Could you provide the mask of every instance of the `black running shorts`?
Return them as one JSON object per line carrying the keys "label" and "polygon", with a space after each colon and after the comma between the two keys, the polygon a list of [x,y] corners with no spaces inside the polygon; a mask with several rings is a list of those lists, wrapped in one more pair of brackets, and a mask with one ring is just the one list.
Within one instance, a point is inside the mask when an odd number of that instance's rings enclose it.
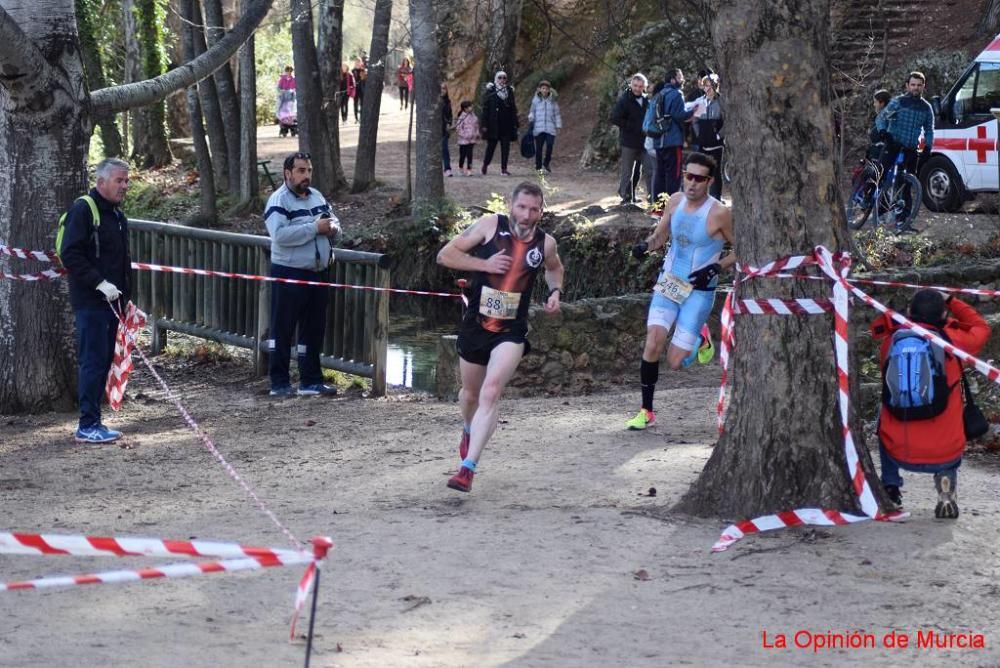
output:
{"label": "black running shorts", "polygon": [[517,332],[505,332],[497,333],[486,330],[476,324],[471,326],[464,326],[460,329],[457,340],[457,349],[460,357],[467,362],[478,365],[484,366],[488,364],[492,350],[502,343],[509,341],[525,345],[524,356],[530,352],[530,345],[527,341],[525,333]]}

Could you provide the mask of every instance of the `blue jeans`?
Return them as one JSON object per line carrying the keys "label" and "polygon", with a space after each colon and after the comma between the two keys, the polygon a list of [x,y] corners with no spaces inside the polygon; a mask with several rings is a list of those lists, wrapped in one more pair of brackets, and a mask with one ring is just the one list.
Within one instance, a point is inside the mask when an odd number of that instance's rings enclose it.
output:
{"label": "blue jeans", "polygon": [[447,133],[445,133],[442,138],[442,155],[443,171],[451,171],[449,144],[449,137]]}
{"label": "blue jeans", "polygon": [[[297,285],[277,282],[272,284],[271,303],[271,338],[274,347],[269,350],[269,373],[272,389],[290,386],[290,352],[293,333],[298,329],[297,344],[298,365],[301,385],[319,384],[323,382],[320,360],[320,353],[325,334],[326,311],[328,300],[328,288]],[[327,271],[313,271],[272,264],[270,276],[313,281],[327,281],[329,276]]]}
{"label": "blue jeans", "polygon": [[98,309],[83,309],[74,311],[79,368],[78,381],[78,396],[80,407],[79,428],[84,429],[96,426],[101,423],[101,404],[114,354],[115,338],[118,322],[115,315],[109,307]]}
{"label": "blue jeans", "polygon": [[[534,136],[535,152],[535,169],[538,170],[549,167],[555,140],[555,136],[551,134],[542,132]],[[545,150],[544,159],[542,153],[543,146]]]}
{"label": "blue jeans", "polygon": [[881,479],[883,486],[890,486],[903,487],[903,482],[899,469],[921,473],[942,473],[952,479],[953,487],[957,476],[957,470],[961,464],[962,458],[948,462],[936,464],[915,464],[898,461],[891,457],[880,441],[879,446],[881,465]]}

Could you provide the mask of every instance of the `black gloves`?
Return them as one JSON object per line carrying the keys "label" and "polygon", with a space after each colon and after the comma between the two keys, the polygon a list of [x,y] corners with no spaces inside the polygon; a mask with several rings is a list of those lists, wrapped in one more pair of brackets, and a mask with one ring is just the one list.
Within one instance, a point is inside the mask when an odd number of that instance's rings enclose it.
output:
{"label": "black gloves", "polygon": [[633,257],[640,260],[644,258],[647,253],[648,247],[648,243],[644,241],[642,242],[636,243],[633,247],[631,252]]}
{"label": "black gloves", "polygon": [[688,278],[691,283],[693,288],[700,290],[708,289],[711,281],[717,277],[721,271],[721,266],[717,263],[713,263],[692,272]]}

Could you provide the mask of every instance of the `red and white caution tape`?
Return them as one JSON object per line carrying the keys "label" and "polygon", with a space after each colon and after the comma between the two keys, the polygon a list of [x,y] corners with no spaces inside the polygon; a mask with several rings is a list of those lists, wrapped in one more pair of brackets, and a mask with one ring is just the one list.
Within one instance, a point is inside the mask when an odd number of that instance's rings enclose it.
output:
{"label": "red and white caution tape", "polygon": [[720,317],[720,362],[722,367],[719,394],[716,410],[717,414],[717,426],[720,436],[724,431],[725,399],[728,374],[729,357],[732,347],[735,343],[733,323],[733,310],[732,305],[734,293],[730,292],[726,297]]}
{"label": "red and white caution tape", "polygon": [[[848,474],[862,510],[864,517],[833,510],[810,508],[793,510],[760,517],[734,524],[726,528],[712,548],[713,553],[724,551],[748,533],[757,532],[807,524],[826,526],[859,522],[871,519],[882,521],[900,521],[910,516],[904,512],[882,513],[865,476],[850,429],[848,333],[848,290],[858,290],[847,283],[846,277],[850,268],[850,259],[848,254],[832,254],[824,247],[816,247],[811,262],[798,262],[797,267],[815,263],[834,281],[832,302],[835,316],[834,345],[838,376],[838,399]],[[779,267],[780,260],[755,271],[757,276],[781,273],[789,264]],[[717,408],[720,432],[722,428],[724,394],[720,388],[720,400]],[[800,256],[787,260],[800,260]]]}
{"label": "red and white caution tape", "polygon": [[169,564],[138,569],[120,570],[70,576],[52,576],[23,581],[0,583],[0,591],[10,591],[86,585],[123,583],[162,578],[178,578],[198,575],[300,565],[308,566],[297,588],[290,632],[293,639],[297,620],[315,581],[315,574],[333,544],[329,537],[314,537],[312,554],[299,550],[244,546],[239,544],[197,540],[191,541],[164,540],[156,538],[73,536],[0,532],[0,554],[27,555],[113,556],[122,557],[210,557],[217,561]]}
{"label": "red and white caution tape", "polygon": [[0,254],[6,255],[23,259],[30,259],[42,262],[51,263],[57,263],[58,259],[54,252],[30,250],[10,247],[0,243]]}
{"label": "red and white caution tape", "polygon": [[299,285],[322,287],[332,287],[415,295],[461,298],[461,294],[455,293],[412,290],[335,283],[329,282],[283,278],[210,270],[168,266],[146,263],[132,262],[132,268],[141,270],[192,275],[221,277],[268,282],[278,282]]}
{"label": "red and white caution tape", "polygon": [[0,279],[30,282],[59,279],[67,273],[65,269],[58,269],[56,270],[45,270],[41,272],[34,273],[16,274],[0,271]]}
{"label": "red and white caution tape", "polygon": [[131,354],[140,330],[145,326],[146,314],[135,306],[133,302],[129,301],[125,308],[124,316],[119,315],[119,324],[116,334],[114,357],[108,375],[105,392],[108,399],[109,406],[116,411],[120,410],[123,403],[125,391],[129,376],[134,366]]}
{"label": "red and white caution tape", "polygon": [[823,314],[833,311],[833,304],[829,300],[819,299],[797,298],[799,299],[746,299],[736,300],[735,314],[764,315],[806,315]]}

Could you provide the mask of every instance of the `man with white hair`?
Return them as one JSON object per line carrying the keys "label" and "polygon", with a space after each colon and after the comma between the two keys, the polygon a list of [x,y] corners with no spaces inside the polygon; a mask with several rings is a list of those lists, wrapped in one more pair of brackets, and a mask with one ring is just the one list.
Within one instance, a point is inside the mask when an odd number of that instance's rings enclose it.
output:
{"label": "man with white hair", "polygon": [[620,179],[618,191],[622,206],[637,203],[636,188],[641,175],[644,179],[647,196],[650,196],[652,176],[654,164],[644,148],[645,136],[642,128],[648,102],[645,93],[648,82],[646,76],[637,72],[630,80],[629,87],[619,98],[611,114],[611,122],[619,128],[620,160]]}
{"label": "man with white hair", "polygon": [[85,443],[109,443],[121,437],[121,432],[109,428],[101,423],[101,403],[114,353],[117,317],[108,302],[120,308],[129,301],[131,261],[129,249],[127,219],[119,208],[127,193],[129,182],[129,164],[121,160],[107,157],[96,168],[96,186],[86,195],[79,197],[68,211],[57,244],[61,260],[68,273],[70,300],[74,312],[78,352],[78,393],[80,416],[74,440]]}
{"label": "man with white hair", "polygon": [[[323,282],[328,280],[328,268],[332,258],[332,242],[341,231],[340,225],[322,194],[310,186],[312,171],[310,154],[300,152],[287,156],[283,165],[284,184],[269,197],[264,218],[271,240],[271,277]],[[298,329],[297,352],[300,380],[297,394],[301,396],[336,395],[336,388],[323,383],[320,354],[325,332],[328,288],[275,282],[272,286],[269,355],[270,396],[287,397],[292,395],[290,376],[290,351],[293,333]]]}

